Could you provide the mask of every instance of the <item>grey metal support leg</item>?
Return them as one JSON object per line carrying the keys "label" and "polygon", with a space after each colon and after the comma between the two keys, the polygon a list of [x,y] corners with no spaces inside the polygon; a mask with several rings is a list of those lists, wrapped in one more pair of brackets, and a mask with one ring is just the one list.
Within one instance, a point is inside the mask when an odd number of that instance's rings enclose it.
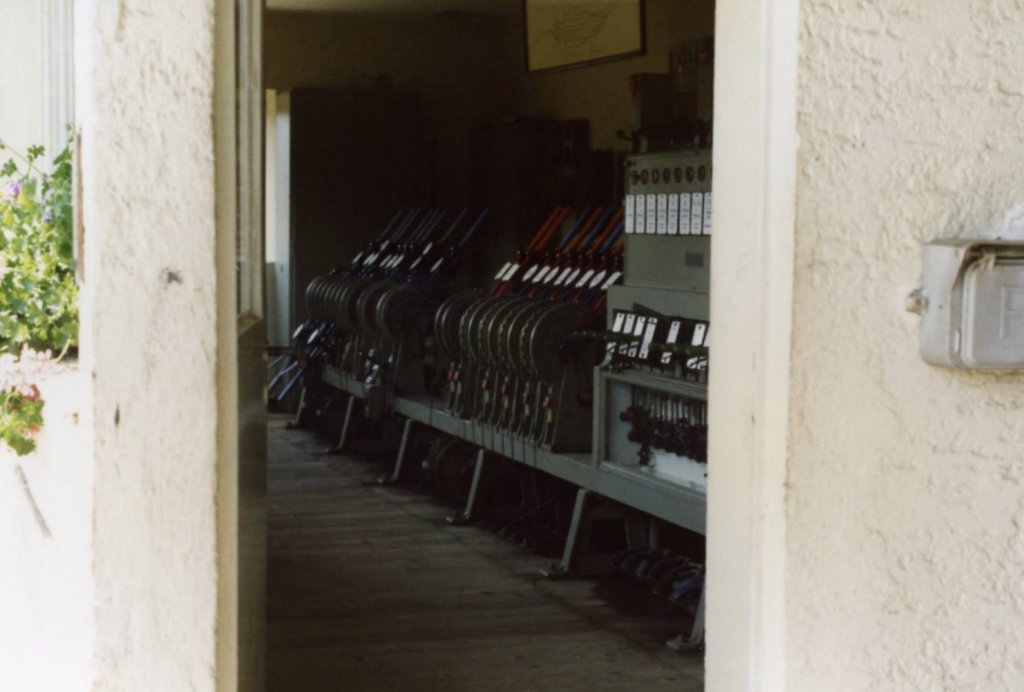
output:
{"label": "grey metal support leg", "polygon": [[[602,496],[581,487],[577,492],[571,523],[562,558],[559,563],[540,570],[542,575],[550,579],[602,575],[610,572],[609,560],[612,555],[592,551],[592,534],[595,521],[619,521],[624,522],[628,531],[636,532],[635,519],[632,513],[616,503],[606,502]],[[642,530],[648,530],[645,524]]]}
{"label": "grey metal support leg", "polygon": [[545,577],[551,579],[563,578],[568,576],[572,573],[573,563],[577,550],[577,546],[581,541],[586,518],[585,514],[591,491],[580,488],[577,493],[570,525],[561,561],[540,570],[541,574]]}
{"label": "grey metal support leg", "polygon": [[325,452],[328,454],[341,454],[345,447],[357,403],[356,397],[350,395],[348,401],[342,426],[337,443],[331,447]]}
{"label": "grey metal support leg", "polygon": [[308,406],[308,387],[303,383],[300,394],[300,399],[294,418],[286,424],[286,428],[291,429],[296,429],[302,427],[303,417]]}
{"label": "grey metal support leg", "polygon": [[487,452],[482,448],[478,451],[470,488],[465,508],[461,513],[453,513],[447,517],[448,523],[456,525],[466,523],[470,521],[480,486]]}
{"label": "grey metal support leg", "polygon": [[389,474],[383,475],[377,479],[377,483],[381,485],[391,485],[399,482],[407,449],[410,436],[414,421],[410,418],[405,421],[399,448],[397,453],[394,470]]}

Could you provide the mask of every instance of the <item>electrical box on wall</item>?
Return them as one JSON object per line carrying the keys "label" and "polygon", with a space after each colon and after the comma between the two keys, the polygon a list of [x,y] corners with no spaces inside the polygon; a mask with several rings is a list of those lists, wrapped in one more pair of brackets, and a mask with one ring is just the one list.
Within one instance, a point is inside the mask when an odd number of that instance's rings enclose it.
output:
{"label": "electrical box on wall", "polygon": [[922,286],[911,295],[908,308],[921,314],[920,351],[924,360],[934,365],[963,369],[1024,369],[1024,241],[948,239],[930,242],[924,246]]}

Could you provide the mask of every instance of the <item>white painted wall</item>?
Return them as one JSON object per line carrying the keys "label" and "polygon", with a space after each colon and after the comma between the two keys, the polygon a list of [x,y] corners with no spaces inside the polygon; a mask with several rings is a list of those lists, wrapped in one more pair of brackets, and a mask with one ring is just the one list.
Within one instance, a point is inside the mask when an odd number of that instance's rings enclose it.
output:
{"label": "white painted wall", "polygon": [[793,225],[795,206],[796,157],[797,21],[799,0],[720,0],[716,3],[715,144],[713,155],[715,200],[712,245],[711,322],[713,326],[713,365],[709,374],[709,451],[708,482],[706,688],[713,692],[784,689],[787,658],[785,595],[786,559],[785,473],[787,464],[792,298]]}
{"label": "white painted wall", "polygon": [[1012,1],[953,0],[883,4],[806,0],[801,3],[799,127],[800,140],[787,511],[786,590],[788,688],[792,690],[1024,690],[1024,598],[1020,587],[1024,566],[1024,375],[958,373],[927,366],[917,355],[918,319],[903,310],[904,297],[920,278],[921,242],[938,237],[991,234],[1024,199],[1024,7]]}
{"label": "white painted wall", "polygon": [[41,35],[42,124],[43,136],[41,142],[52,156],[67,147],[74,121],[73,14],[73,0],[35,0],[41,7]]}
{"label": "white painted wall", "polygon": [[214,690],[218,665],[216,638],[218,603],[218,512],[231,513],[231,504],[217,505],[219,437],[233,438],[236,427],[222,423],[218,399],[218,297],[228,300],[229,334],[234,334],[232,273],[229,266],[218,282],[217,205],[214,147],[214,0],[121,0],[81,0],[75,4],[77,107],[82,144],[85,285],[82,294],[82,366],[91,384],[91,405],[85,415],[94,434],[95,469],[93,559],[96,690]]}
{"label": "white painted wall", "polygon": [[92,460],[88,450],[88,433],[81,419],[85,375],[80,370],[64,368],[42,380],[40,386],[45,402],[45,425],[33,454],[19,458],[0,443],[0,690],[86,690],[91,688],[93,647],[92,534]]}
{"label": "white painted wall", "polygon": [[[0,71],[0,139],[23,154],[29,147],[44,142],[42,77],[43,71],[42,12],[42,0],[0,0],[0,57],[3,67]],[[9,158],[0,151],[0,163]]]}
{"label": "white painted wall", "polygon": [[[92,530],[92,464],[88,427],[81,418],[87,403],[83,393],[89,385],[80,371],[62,366],[60,372],[46,377],[40,384],[45,401],[45,423],[35,454],[19,459],[0,442],[0,690],[85,690],[91,688],[93,651]],[[63,0],[0,0],[0,135],[0,139],[22,154],[35,144],[47,146],[47,160],[67,140],[64,128],[71,109],[70,86],[66,66],[70,51],[70,37],[59,20],[68,6]],[[0,151],[0,163],[11,155]]]}
{"label": "white painted wall", "polygon": [[[0,139],[19,152],[24,153],[30,146],[43,145],[47,152],[43,166],[65,146],[68,140],[67,126],[73,121],[72,49],[71,34],[72,0],[0,0],[0,62],[4,67],[0,72]],[[10,157],[0,153],[0,163]]]}

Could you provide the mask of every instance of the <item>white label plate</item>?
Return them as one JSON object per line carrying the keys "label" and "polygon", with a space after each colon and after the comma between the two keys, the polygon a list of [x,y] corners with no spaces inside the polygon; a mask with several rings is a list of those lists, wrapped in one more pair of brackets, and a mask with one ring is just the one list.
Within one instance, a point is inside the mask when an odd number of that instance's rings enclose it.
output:
{"label": "white label plate", "polygon": [[703,235],[712,235],[712,193],[707,191],[704,195]]}
{"label": "white label plate", "polygon": [[652,343],[658,322],[657,318],[650,318],[648,321],[640,349],[639,356],[642,359],[647,359],[649,354],[649,348],[651,343]]}
{"label": "white label plate", "polygon": [[691,197],[689,193],[681,193],[679,196],[679,235],[689,235],[691,231],[690,227],[691,223],[690,216]]}
{"label": "white label plate", "polygon": [[677,340],[681,325],[681,321],[675,320],[671,323],[667,339],[667,343],[671,344],[675,344]]}
{"label": "white label plate", "polygon": [[677,235],[679,232],[679,197],[676,193],[668,195],[667,232],[670,235]]}
{"label": "white label plate", "polygon": [[[637,316],[632,334],[635,338],[641,336],[643,333],[646,321],[646,317],[642,316]],[[640,345],[639,341],[631,341],[629,346],[628,355],[631,358],[635,358],[637,354]]]}
{"label": "white label plate", "polygon": [[700,235],[702,232],[703,210],[703,194],[699,192],[691,194],[691,216],[690,231],[691,235]]}
{"label": "white label plate", "polygon": [[[623,334],[627,335],[631,334],[637,316],[632,313],[627,313],[623,328]],[[619,353],[625,355],[629,349],[629,342],[622,342],[619,349]]]}
{"label": "white label plate", "polygon": [[696,325],[691,342],[691,346],[702,346],[707,327],[705,324],[701,323]]}

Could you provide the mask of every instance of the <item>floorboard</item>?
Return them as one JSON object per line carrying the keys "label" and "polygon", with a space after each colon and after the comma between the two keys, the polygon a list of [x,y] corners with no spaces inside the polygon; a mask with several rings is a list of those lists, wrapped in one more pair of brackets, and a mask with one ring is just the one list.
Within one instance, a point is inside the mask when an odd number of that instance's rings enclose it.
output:
{"label": "floorboard", "polygon": [[703,664],[700,656],[667,650],[662,643],[682,630],[686,621],[666,607],[662,613],[630,602],[629,587],[608,579],[547,581],[537,571],[550,561],[477,526],[451,526],[443,520],[451,508],[422,490],[400,486],[380,487],[373,483],[382,469],[365,460],[317,455],[324,442],[311,432],[287,430],[280,418],[270,423],[267,692],[404,691],[468,691],[627,690],[693,692],[703,689]]}

